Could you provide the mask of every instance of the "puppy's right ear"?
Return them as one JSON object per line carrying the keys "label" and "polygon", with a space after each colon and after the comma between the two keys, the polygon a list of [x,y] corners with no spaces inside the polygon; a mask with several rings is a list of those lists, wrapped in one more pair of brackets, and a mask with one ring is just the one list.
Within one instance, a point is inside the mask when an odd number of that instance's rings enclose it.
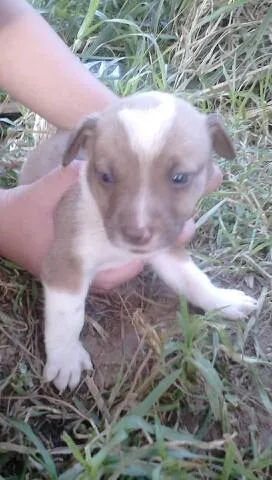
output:
{"label": "puppy's right ear", "polygon": [[69,165],[76,157],[81,149],[83,149],[86,147],[86,143],[89,138],[94,137],[96,131],[97,121],[98,121],[97,117],[93,116],[94,117],[88,117],[76,131],[72,133],[69,139],[68,144],[65,151],[63,156],[62,165],[65,166]]}
{"label": "puppy's right ear", "polygon": [[214,113],[207,114],[207,121],[211,136],[212,140],[213,147],[216,153],[224,158],[229,159],[235,159],[235,151],[232,143],[223,126],[220,116]]}

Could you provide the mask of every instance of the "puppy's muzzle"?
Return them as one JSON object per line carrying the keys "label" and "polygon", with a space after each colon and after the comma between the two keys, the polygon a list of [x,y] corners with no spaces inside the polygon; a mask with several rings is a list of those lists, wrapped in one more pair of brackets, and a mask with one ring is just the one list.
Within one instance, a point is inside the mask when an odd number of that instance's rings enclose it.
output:
{"label": "puppy's muzzle", "polygon": [[123,226],[121,230],[122,235],[125,242],[130,244],[134,246],[144,246],[148,244],[149,244],[152,239],[153,235],[153,229],[150,227],[145,227],[127,226]]}

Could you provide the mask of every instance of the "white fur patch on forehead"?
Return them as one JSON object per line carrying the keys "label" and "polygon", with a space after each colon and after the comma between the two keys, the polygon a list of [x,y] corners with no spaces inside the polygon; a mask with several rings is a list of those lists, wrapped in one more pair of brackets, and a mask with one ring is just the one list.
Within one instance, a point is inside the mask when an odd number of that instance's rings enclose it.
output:
{"label": "white fur patch on forehead", "polygon": [[135,99],[140,98],[143,100],[146,95],[146,100],[154,99],[158,101],[156,105],[145,108],[138,107],[136,102],[128,107],[120,110],[118,115],[129,137],[132,149],[137,152],[145,153],[146,158],[151,158],[161,150],[165,142],[167,133],[168,133],[172,125],[176,111],[176,103],[174,97],[170,95],[157,92],[139,94]]}

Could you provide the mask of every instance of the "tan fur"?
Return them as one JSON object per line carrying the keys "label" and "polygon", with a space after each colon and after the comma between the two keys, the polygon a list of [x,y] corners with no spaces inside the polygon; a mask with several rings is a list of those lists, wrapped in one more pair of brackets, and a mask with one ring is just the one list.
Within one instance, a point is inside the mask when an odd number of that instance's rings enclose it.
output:
{"label": "tan fur", "polygon": [[58,133],[50,138],[45,142],[39,145],[36,149],[31,152],[23,166],[21,173],[20,172],[19,184],[28,184],[32,183],[48,173],[55,168],[62,165],[62,160],[64,152],[67,146],[70,135],[69,130],[64,132]]}
{"label": "tan fur", "polygon": [[[42,279],[48,284],[75,292],[80,288],[82,272],[82,261],[77,254],[76,239],[82,237],[83,225],[87,220],[99,226],[100,243],[102,237],[105,244],[127,249],[132,253],[147,253],[141,244],[150,239],[149,253],[174,244],[180,233],[186,220],[192,215],[197,202],[204,191],[210,174],[212,144],[216,151],[229,157],[234,157],[234,150],[218,119],[200,114],[194,107],[180,99],[175,99],[175,106],[172,119],[168,118],[169,127],[165,132],[164,138],[160,138],[161,147],[158,152],[137,152],[133,147],[124,122],[119,116],[120,111],[131,109],[131,118],[134,111],[157,111],[160,100],[173,102],[174,97],[157,93],[129,96],[100,114],[91,116],[83,121],[74,132],[59,132],[31,153],[21,172],[20,184],[31,183],[62,163],[67,166],[83,150],[88,160],[86,167],[85,190],[89,190],[90,196],[87,200],[83,198],[82,183],[65,195],[58,206],[56,213],[56,234],[54,242],[44,263]],[[189,173],[192,179],[188,185],[176,188],[171,183],[171,176],[180,172]],[[114,175],[115,180],[113,184],[103,184],[100,177],[104,172]],[[153,157],[146,160],[148,155]],[[142,213],[137,212],[141,207]]]}
{"label": "tan fur", "polygon": [[75,209],[74,208],[78,201],[79,197],[80,185],[73,185],[64,196],[58,204],[55,214],[55,238],[43,265],[42,280],[48,285],[54,286],[56,289],[65,287],[66,291],[71,292],[78,292],[82,286],[83,270],[83,265],[82,260],[75,252],[73,246],[73,240],[76,236],[78,225]]}

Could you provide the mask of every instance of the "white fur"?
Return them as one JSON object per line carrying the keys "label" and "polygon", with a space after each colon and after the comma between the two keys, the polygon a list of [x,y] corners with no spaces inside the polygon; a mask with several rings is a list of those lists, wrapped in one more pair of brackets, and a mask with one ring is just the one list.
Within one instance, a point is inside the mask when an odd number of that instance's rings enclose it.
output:
{"label": "white fur", "polygon": [[78,294],[72,294],[62,291],[55,290],[44,285],[45,299],[45,344],[47,360],[44,373],[47,381],[54,381],[57,388],[61,391],[67,387],[74,388],[79,382],[81,374],[83,369],[92,369],[92,363],[89,355],[80,342],[79,337],[81,331],[84,323],[84,305],[86,294],[86,287]]}
{"label": "white fur", "polygon": [[[47,359],[45,370],[45,376],[48,381],[54,381],[57,388],[61,391],[67,387],[74,388],[79,382],[82,369],[92,369],[92,364],[89,355],[82,346],[79,336],[84,323],[84,306],[88,288],[88,279],[85,279],[85,284],[79,294],[72,294],[55,290],[45,286],[45,314],[46,318],[45,327],[45,340]],[[194,264],[190,258],[179,260],[171,255],[167,250],[150,258],[150,262],[161,278],[173,289],[180,294],[184,294],[189,301],[205,310],[222,309],[222,314],[232,319],[242,319],[257,307],[257,302],[252,298],[237,290],[228,290],[215,287],[204,273]],[[130,261],[133,257],[121,249],[104,251],[100,259],[100,265],[92,270],[92,275],[97,271],[116,266],[120,266]],[[86,257],[86,262],[94,260],[92,255]],[[97,252],[101,252],[96,243]]]}
{"label": "white fur", "polygon": [[[72,389],[79,383],[82,370],[87,369],[92,369],[91,359],[79,340],[79,336],[84,323],[84,306],[88,288],[86,283],[79,294],[71,294],[55,290],[45,286],[45,314],[46,318],[45,327],[45,341],[47,360],[45,371],[45,378],[49,381],[53,381],[58,389],[62,391],[68,386]],[[233,319],[243,318],[257,307],[257,302],[252,298],[246,295],[242,291],[223,289],[215,287],[204,273],[188,258],[179,261],[167,251],[154,255],[150,260],[154,269],[165,282],[179,294],[183,294],[195,305],[206,310],[222,309],[223,314],[227,317]],[[119,264],[124,263],[119,259]],[[129,256],[125,259],[129,261]]]}
{"label": "white fur", "polygon": [[206,311],[217,309],[223,309],[222,312],[226,317],[233,319],[238,319],[243,318],[256,308],[257,304],[256,300],[246,295],[242,291],[218,288],[213,285],[208,278],[194,263],[189,257],[179,261],[167,252],[164,252],[154,257],[151,262],[153,267],[171,288],[180,294],[184,294],[190,302]]}
{"label": "white fur", "polygon": [[166,138],[166,136],[171,127],[175,115],[176,109],[174,98],[172,96],[165,94],[152,94],[161,102],[156,106],[148,109],[130,108],[122,109],[118,114],[118,115],[126,130],[130,140],[131,146],[135,152],[144,153],[144,161],[151,160],[162,148]]}

